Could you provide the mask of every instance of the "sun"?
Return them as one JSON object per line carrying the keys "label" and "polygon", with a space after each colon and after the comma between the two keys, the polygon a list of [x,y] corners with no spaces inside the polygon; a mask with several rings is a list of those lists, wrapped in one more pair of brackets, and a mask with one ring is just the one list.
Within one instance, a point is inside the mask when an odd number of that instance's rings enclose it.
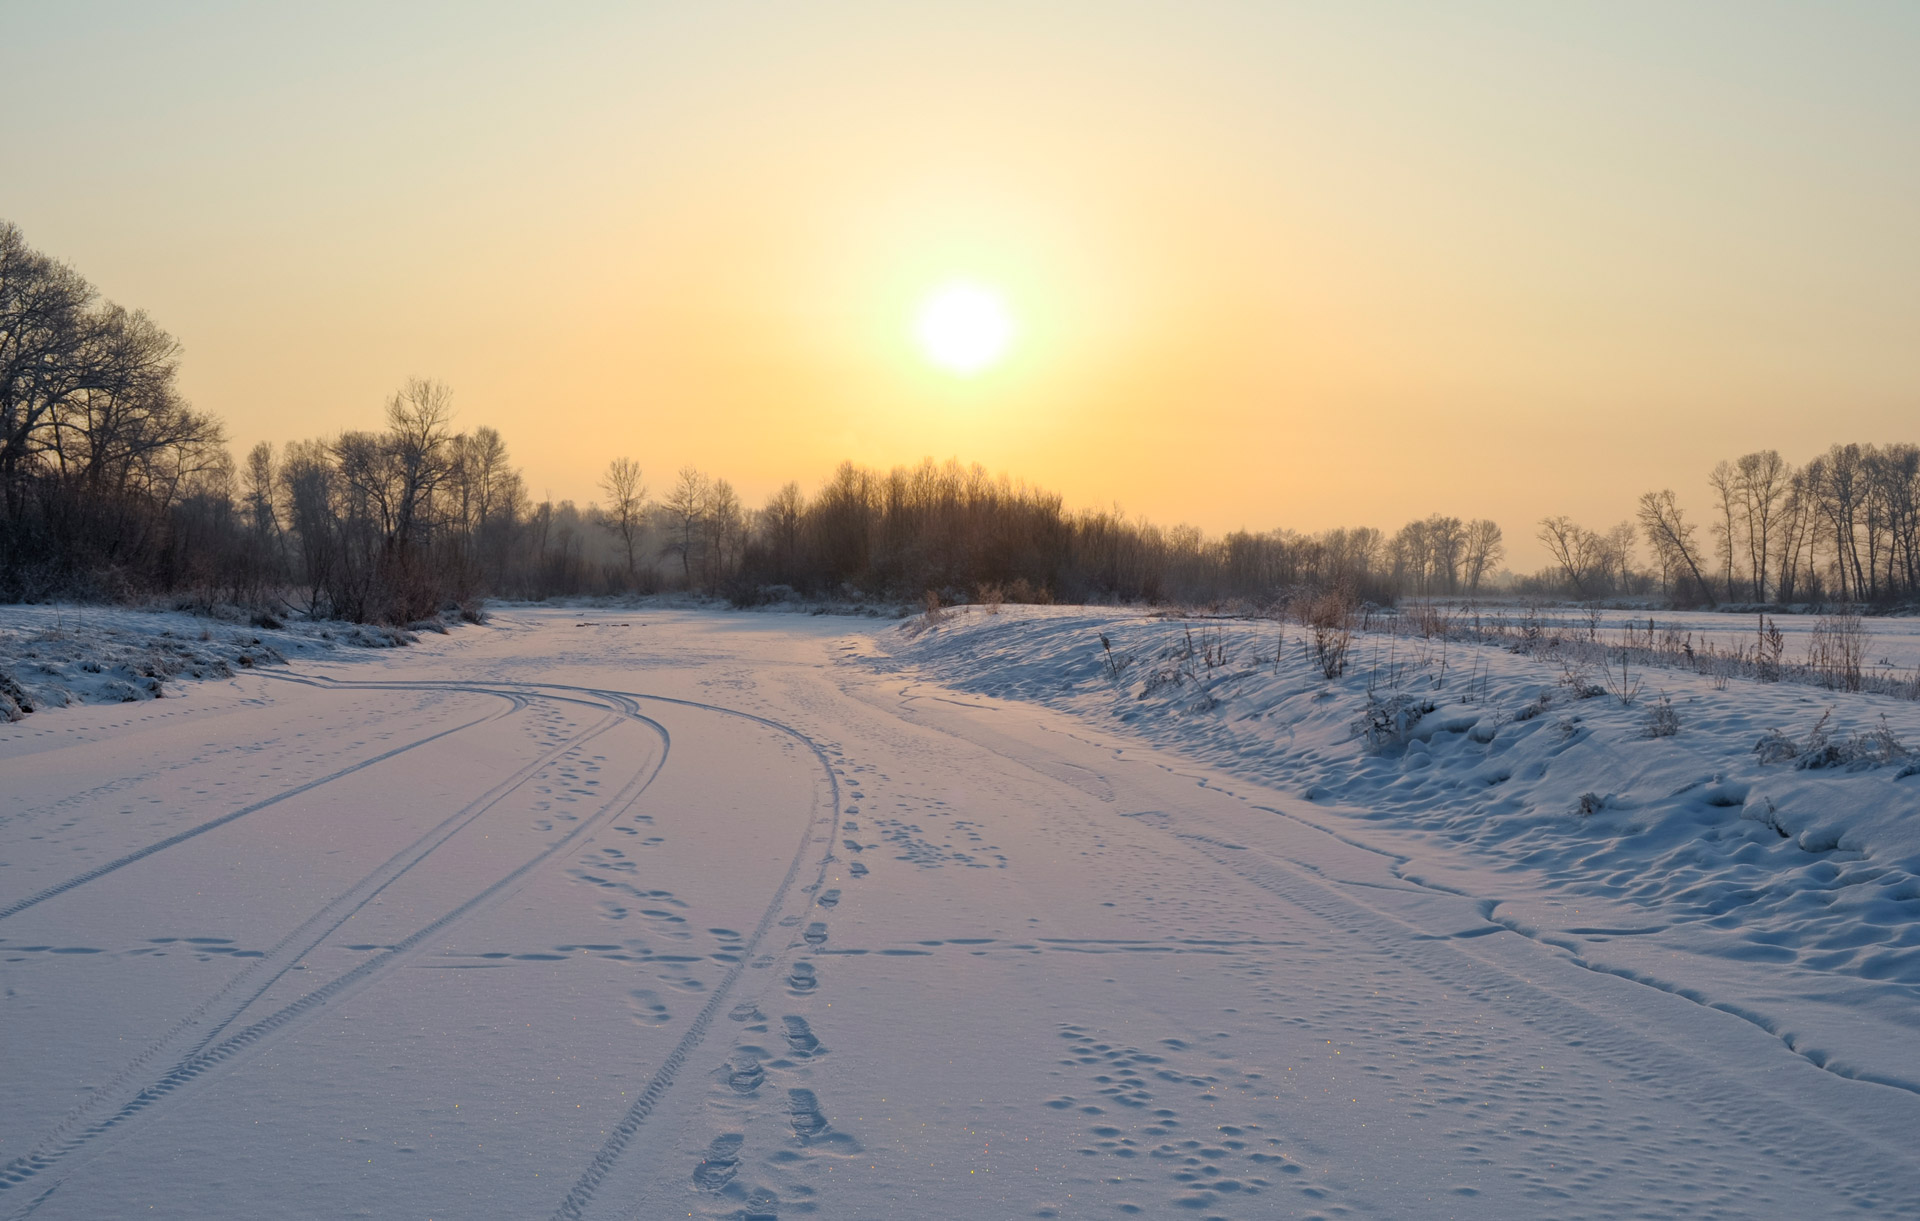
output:
{"label": "sun", "polygon": [[1003,361],[1015,335],[1014,321],[1003,297],[992,288],[972,282],[956,281],[942,286],[925,299],[917,315],[915,331],[922,352],[932,364],[952,374],[967,378],[986,371]]}

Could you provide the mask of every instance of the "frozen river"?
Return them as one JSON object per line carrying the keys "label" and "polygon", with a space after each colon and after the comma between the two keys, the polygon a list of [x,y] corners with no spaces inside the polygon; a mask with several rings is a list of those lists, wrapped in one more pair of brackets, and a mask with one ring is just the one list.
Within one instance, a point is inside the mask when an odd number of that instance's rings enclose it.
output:
{"label": "frozen river", "polygon": [[[1132,740],[1112,742],[1055,710],[961,693],[873,663],[872,627],[824,617],[509,610],[493,622],[365,663],[314,662],[192,686],[183,698],[38,713],[0,735],[0,1217],[748,1218],[1913,1216],[1920,1196],[1920,1094],[1826,1071],[1745,1018],[1587,966],[1561,942],[1503,931],[1471,888],[1409,881],[1405,845],[1324,829],[1302,800]],[[1592,929],[1571,909],[1559,917],[1574,934],[1630,938],[1638,929]]]}

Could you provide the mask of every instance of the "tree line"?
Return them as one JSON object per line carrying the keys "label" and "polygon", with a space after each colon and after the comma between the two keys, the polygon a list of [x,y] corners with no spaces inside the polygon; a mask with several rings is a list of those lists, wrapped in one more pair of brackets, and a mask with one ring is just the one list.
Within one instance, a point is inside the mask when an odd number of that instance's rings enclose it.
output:
{"label": "tree line", "polygon": [[[1528,590],[1586,599],[1655,592],[1681,605],[1758,604],[1897,604],[1920,599],[1920,445],[1836,444],[1797,468],[1771,448],[1720,462],[1708,473],[1709,508],[1703,522],[1690,519],[1670,488],[1641,495],[1634,518],[1603,532],[1590,530],[1562,515],[1541,520],[1537,536],[1553,558],[1552,567],[1521,585]],[[1638,543],[1644,543],[1649,561],[1638,562]]]}
{"label": "tree line", "polygon": [[29,247],[16,225],[0,225],[0,598],[119,598],[157,594],[367,621],[405,623],[473,604],[485,595],[524,597],[685,589],[749,604],[792,595],[836,599],[993,598],[1032,601],[1266,601],[1284,589],[1340,587],[1381,602],[1403,593],[1471,593],[1492,577],[1504,553],[1497,524],[1433,515],[1390,535],[1372,528],[1205,535],[1190,527],[1163,528],[1114,510],[1068,511],[1058,495],[953,462],[876,471],[845,463],[810,496],[792,482],[752,509],[726,480],[685,468],[653,499],[634,460],[615,459],[600,480],[604,503],[533,502],[497,430],[456,431],[450,390],[432,380],[412,379],[386,402],[384,427],[254,448],[236,464],[219,422],[187,405],[178,388],[179,344],[143,313],[106,302],[76,270]]}

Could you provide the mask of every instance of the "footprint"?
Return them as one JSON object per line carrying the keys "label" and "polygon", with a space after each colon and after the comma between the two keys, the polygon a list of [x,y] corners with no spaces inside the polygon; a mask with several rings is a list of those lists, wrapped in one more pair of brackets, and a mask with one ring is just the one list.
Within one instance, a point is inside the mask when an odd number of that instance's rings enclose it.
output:
{"label": "footprint", "polygon": [[635,1013],[635,1020],[644,1025],[662,1025],[670,1021],[670,1011],[657,994],[648,989],[638,989],[630,993],[630,1004]]}
{"label": "footprint", "polygon": [[764,1016],[755,1005],[749,1002],[743,1002],[733,1007],[728,1016],[732,1020],[738,1022],[749,1022],[763,1020]]}
{"label": "footprint", "polygon": [[753,1054],[743,1052],[736,1055],[728,1064],[728,1086],[738,1093],[753,1094],[765,1080],[765,1073],[758,1060]]}
{"label": "footprint", "polygon": [[829,1124],[819,1109],[816,1096],[812,1090],[801,1088],[789,1089],[789,1114],[794,1131],[803,1141],[818,1137],[827,1131]]}
{"label": "footprint", "polygon": [[838,888],[827,890],[817,897],[817,902],[821,907],[830,908],[835,907],[840,900],[842,892]]}
{"label": "footprint", "polygon": [[813,991],[818,985],[817,969],[809,962],[796,962],[790,969],[788,980],[789,986],[794,993],[801,994]]}
{"label": "footprint", "polygon": [[855,861],[849,867],[849,872],[856,877],[866,877],[870,871],[867,866],[860,862]]}
{"label": "footprint", "polygon": [[811,945],[817,946],[825,943],[828,939],[827,928],[823,922],[813,922],[808,924],[803,934],[804,941]]}
{"label": "footprint", "polygon": [[719,1136],[712,1141],[706,1154],[693,1173],[694,1183],[703,1191],[718,1192],[724,1189],[737,1174],[739,1153],[744,1143],[743,1135],[730,1133]]}
{"label": "footprint", "polygon": [[782,1019],[785,1029],[785,1033],[790,1049],[796,1054],[808,1057],[825,1053],[825,1049],[814,1034],[805,1019],[797,1016],[787,1016]]}

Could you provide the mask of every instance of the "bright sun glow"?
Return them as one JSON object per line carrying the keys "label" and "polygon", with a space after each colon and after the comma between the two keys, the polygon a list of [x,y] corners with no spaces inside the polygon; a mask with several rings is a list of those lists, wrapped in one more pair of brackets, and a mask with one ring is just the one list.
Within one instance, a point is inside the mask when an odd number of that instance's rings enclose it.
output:
{"label": "bright sun glow", "polygon": [[1014,323],[1003,298],[996,291],[978,284],[959,282],[943,286],[925,301],[918,315],[915,331],[922,351],[934,365],[960,376],[971,376],[991,368],[1003,359],[1014,336]]}

